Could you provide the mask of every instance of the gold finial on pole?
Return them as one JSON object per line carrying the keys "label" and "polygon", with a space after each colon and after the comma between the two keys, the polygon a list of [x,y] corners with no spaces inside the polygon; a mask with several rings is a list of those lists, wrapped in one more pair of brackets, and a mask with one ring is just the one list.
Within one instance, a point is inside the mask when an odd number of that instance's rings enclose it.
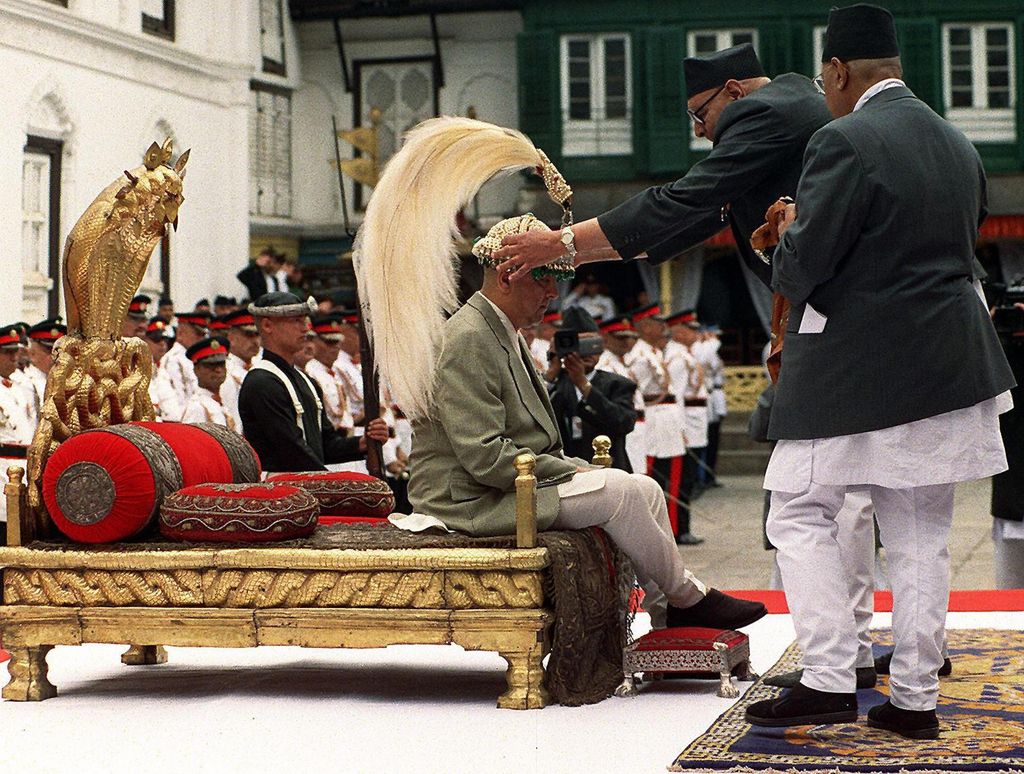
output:
{"label": "gold finial on pole", "polygon": [[523,453],[516,457],[514,463],[518,474],[515,480],[516,494],[516,542],[518,548],[532,548],[537,546],[537,520],[536,479],[535,475],[536,459],[532,453]]}
{"label": "gold finial on pole", "polygon": [[21,546],[26,542],[23,538],[29,533],[23,522],[26,515],[23,479],[25,471],[22,466],[12,465],[7,468],[8,483],[4,486],[4,494],[6,498],[8,523],[7,524],[7,545],[12,546]]}
{"label": "gold finial on pole", "polygon": [[594,455],[592,459],[592,464],[603,467],[611,467],[612,463],[612,457],[610,456],[611,440],[607,435],[598,435],[593,439],[592,446],[594,451]]}

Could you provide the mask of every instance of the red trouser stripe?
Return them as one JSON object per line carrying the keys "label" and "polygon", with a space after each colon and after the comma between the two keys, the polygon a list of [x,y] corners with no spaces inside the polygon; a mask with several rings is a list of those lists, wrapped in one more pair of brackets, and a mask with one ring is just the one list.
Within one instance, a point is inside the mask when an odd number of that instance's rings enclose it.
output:
{"label": "red trouser stripe", "polygon": [[683,471],[683,457],[673,457],[671,461],[669,487],[670,498],[668,500],[668,509],[670,521],[674,535],[678,535],[678,501],[680,494]]}

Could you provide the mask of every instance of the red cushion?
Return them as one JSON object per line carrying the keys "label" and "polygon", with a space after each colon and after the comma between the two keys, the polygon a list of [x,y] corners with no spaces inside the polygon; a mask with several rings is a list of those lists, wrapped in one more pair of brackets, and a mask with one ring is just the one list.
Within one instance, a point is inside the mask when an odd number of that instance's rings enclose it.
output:
{"label": "red cushion", "polygon": [[78,433],[60,445],[48,461],[43,472],[43,496],[47,510],[57,527],[72,540],[89,543],[113,542],[138,534],[154,521],[164,496],[182,487],[209,481],[238,482],[258,479],[260,473],[257,457],[245,440],[224,428],[176,423],[139,422],[122,424]]}
{"label": "red cushion", "polygon": [[311,534],[317,526],[318,503],[312,495],[294,486],[269,484],[203,484],[184,488],[166,497],[160,509],[159,523],[161,534],[168,538],[193,541],[260,542],[293,539]]}
{"label": "red cushion", "polygon": [[395,505],[394,494],[386,482],[364,473],[313,471],[309,472],[285,472],[269,474],[268,481],[286,482],[310,492],[320,503],[322,516],[339,516],[384,518],[393,512]]}
{"label": "red cushion", "polygon": [[711,651],[715,642],[725,643],[729,649],[735,648],[748,640],[747,635],[736,631],[696,627],[675,627],[653,630],[636,641],[632,648],[637,651]]}

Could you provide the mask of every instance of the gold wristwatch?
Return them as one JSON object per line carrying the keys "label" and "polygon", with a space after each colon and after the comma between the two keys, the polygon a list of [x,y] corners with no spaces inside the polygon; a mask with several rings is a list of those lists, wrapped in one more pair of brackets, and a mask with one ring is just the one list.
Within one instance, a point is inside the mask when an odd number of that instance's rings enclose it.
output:
{"label": "gold wristwatch", "polygon": [[571,258],[575,257],[577,253],[574,239],[576,238],[571,226],[567,226],[561,229],[560,241],[565,249],[566,254]]}

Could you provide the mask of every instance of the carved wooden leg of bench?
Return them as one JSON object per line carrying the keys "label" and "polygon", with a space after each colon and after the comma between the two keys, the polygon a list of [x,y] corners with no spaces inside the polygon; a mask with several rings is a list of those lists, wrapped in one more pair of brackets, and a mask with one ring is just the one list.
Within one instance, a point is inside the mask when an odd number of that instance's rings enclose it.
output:
{"label": "carved wooden leg of bench", "polygon": [[506,673],[507,691],[498,698],[498,708],[515,709],[533,709],[545,707],[550,701],[549,695],[544,685],[544,671],[542,665],[544,651],[541,643],[536,643],[526,650],[510,651],[500,651],[500,655],[507,661],[508,667]]}
{"label": "carved wooden leg of bench", "polygon": [[121,659],[122,663],[128,665],[149,665],[162,664],[167,662],[167,653],[163,645],[130,645],[127,651],[122,654]]}
{"label": "carved wooden leg of bench", "polygon": [[7,647],[10,657],[8,667],[11,681],[3,688],[2,695],[3,699],[13,701],[40,701],[57,696],[57,689],[48,681],[46,655],[53,646],[37,646],[35,647]]}

